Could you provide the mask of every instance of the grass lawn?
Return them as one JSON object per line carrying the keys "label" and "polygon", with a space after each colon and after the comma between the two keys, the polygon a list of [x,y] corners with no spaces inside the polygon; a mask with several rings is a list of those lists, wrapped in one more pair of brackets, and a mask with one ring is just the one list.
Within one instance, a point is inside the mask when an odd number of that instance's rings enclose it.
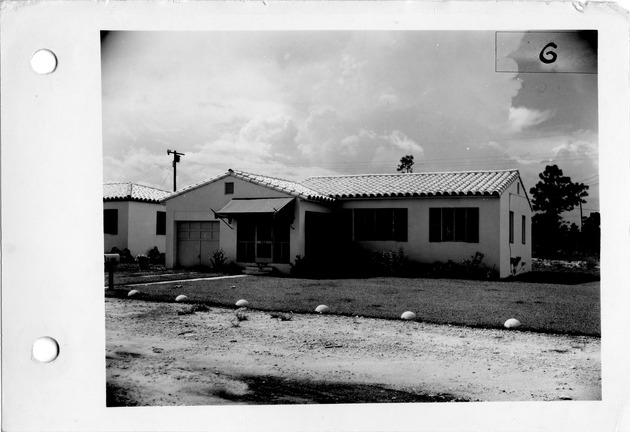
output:
{"label": "grass lawn", "polygon": [[[253,309],[273,311],[313,312],[319,304],[326,304],[334,314],[392,319],[398,319],[405,310],[414,311],[419,321],[434,323],[490,328],[503,328],[503,323],[510,318],[517,318],[522,324],[519,330],[600,336],[600,282],[567,285],[542,283],[413,278],[395,278],[343,279],[323,280],[248,276],[242,278],[207,281],[195,281],[133,287],[142,293],[135,299],[172,302],[178,294],[187,295],[189,302],[233,307],[237,300],[245,298]],[[126,298],[130,288],[117,287],[113,290],[106,290],[106,296]]]}

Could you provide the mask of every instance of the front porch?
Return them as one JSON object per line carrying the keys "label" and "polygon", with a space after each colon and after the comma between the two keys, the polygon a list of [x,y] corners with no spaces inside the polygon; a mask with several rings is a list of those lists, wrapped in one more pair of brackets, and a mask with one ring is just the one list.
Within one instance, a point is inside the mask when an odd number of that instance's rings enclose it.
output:
{"label": "front porch", "polygon": [[294,219],[294,198],[264,198],[260,199],[233,199],[219,211],[214,214],[236,231],[236,251],[235,262],[239,265],[246,268],[246,272],[253,274],[261,274],[270,273],[275,267],[282,271],[288,271],[291,258],[291,232]]}

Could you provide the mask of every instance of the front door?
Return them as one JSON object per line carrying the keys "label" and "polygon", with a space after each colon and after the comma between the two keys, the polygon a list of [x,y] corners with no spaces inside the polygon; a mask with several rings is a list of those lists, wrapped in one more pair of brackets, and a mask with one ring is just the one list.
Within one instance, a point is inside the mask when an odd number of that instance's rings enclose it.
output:
{"label": "front door", "polygon": [[269,263],[273,261],[272,250],[273,252],[273,226],[271,217],[267,217],[258,219],[256,229],[256,262],[263,263]]}
{"label": "front door", "polygon": [[331,255],[336,252],[333,246],[332,236],[334,227],[332,223],[332,214],[306,211],[305,214],[305,256],[310,262],[319,263],[327,260],[331,261]]}

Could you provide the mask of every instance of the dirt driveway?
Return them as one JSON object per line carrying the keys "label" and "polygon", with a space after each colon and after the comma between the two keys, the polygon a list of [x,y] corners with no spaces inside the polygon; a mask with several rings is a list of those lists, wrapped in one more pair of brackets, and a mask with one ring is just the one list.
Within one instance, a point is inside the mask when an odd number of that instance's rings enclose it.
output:
{"label": "dirt driveway", "polygon": [[595,337],[549,335],[505,330],[491,330],[342,316],[297,314],[289,321],[279,320],[264,312],[247,311],[247,321],[235,320],[235,310],[216,308],[192,314],[178,314],[190,309],[189,305],[106,298],[108,406],[133,405],[188,405],[451,401],[455,400],[494,401],[601,400],[600,339]]}

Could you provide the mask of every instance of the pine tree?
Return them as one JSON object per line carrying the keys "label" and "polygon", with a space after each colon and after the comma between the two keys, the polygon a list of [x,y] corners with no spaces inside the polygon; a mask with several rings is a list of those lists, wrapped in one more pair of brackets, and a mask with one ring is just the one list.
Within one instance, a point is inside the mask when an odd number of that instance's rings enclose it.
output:
{"label": "pine tree", "polygon": [[569,229],[562,217],[562,213],[569,211],[586,202],[584,198],[588,195],[588,186],[581,183],[572,182],[569,176],[564,176],[562,170],[556,165],[546,166],[544,173],[539,174],[540,181],[529,190],[532,197],[533,210],[537,212],[532,219],[533,226],[532,232],[534,247],[538,252],[546,253],[556,250],[562,249],[566,246],[563,241],[564,235]]}
{"label": "pine tree", "polygon": [[397,167],[397,171],[402,172],[409,173],[413,173],[414,157],[413,155],[406,155],[401,158],[399,166]]}

